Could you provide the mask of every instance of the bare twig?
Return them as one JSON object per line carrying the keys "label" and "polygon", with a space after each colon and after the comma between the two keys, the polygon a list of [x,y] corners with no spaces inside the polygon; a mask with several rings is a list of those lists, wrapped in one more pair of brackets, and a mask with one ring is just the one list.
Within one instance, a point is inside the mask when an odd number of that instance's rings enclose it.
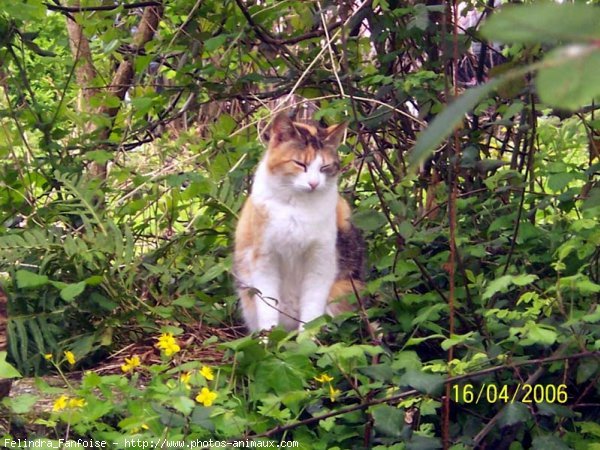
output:
{"label": "bare twig", "polygon": [[119,8],[128,9],[142,8],[145,7],[160,6],[162,2],[156,1],[145,1],[147,2],[142,2],[126,4],[103,5],[95,6],[65,6],[54,4],[44,3],[48,10],[66,13],[88,12],[99,11],[108,11],[115,10]]}

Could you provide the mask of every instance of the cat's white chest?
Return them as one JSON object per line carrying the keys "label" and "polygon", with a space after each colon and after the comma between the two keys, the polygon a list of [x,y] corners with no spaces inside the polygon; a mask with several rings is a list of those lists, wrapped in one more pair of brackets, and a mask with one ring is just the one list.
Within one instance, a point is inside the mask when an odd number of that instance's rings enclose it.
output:
{"label": "cat's white chest", "polygon": [[335,206],[328,205],[327,211],[317,207],[313,208],[306,206],[273,204],[266,206],[270,220],[265,232],[265,236],[271,244],[275,250],[291,254],[295,251],[301,251],[317,242],[335,240],[336,233],[335,220]]}
{"label": "cat's white chest", "polygon": [[281,245],[292,245],[299,249],[309,246],[314,243],[335,238],[335,221],[334,210],[326,211],[308,208],[300,208],[297,206],[284,206],[278,205],[268,209],[271,221],[266,231],[268,239]]}

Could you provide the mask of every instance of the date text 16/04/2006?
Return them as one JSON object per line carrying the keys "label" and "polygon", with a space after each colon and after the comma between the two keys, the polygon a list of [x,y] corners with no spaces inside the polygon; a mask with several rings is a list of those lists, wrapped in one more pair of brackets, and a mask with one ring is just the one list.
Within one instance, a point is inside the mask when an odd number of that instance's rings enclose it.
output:
{"label": "date text 16/04/2006", "polygon": [[457,384],[452,386],[451,395],[453,400],[461,403],[470,404],[477,404],[481,402],[494,403],[498,402],[507,403],[521,402],[524,403],[559,403],[563,404],[568,401],[567,386],[563,384],[558,385],[548,384],[549,385],[520,383],[515,386],[503,385],[497,385],[493,383],[485,383],[479,386],[468,383],[466,384]]}

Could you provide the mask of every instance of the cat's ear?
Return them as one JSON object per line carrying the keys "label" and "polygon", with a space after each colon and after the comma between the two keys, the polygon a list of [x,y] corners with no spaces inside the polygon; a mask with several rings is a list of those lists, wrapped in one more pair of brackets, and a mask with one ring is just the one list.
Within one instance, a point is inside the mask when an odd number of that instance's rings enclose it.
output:
{"label": "cat's ear", "polygon": [[271,124],[263,134],[263,140],[266,142],[270,142],[273,140],[277,143],[288,141],[298,137],[298,132],[290,116],[286,112],[281,112],[276,115]]}
{"label": "cat's ear", "polygon": [[325,129],[325,136],[324,141],[325,145],[336,148],[338,147],[344,136],[348,123],[343,121],[342,123],[335,125],[330,126]]}

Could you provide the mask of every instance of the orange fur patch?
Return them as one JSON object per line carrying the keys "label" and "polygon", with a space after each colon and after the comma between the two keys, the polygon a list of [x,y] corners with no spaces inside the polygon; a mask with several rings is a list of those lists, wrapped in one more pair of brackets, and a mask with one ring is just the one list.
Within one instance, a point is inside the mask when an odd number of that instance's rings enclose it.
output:
{"label": "orange fur patch", "polygon": [[297,122],[293,122],[294,127],[297,129],[303,129],[307,131],[310,135],[314,137],[318,137],[319,133],[319,130],[314,126],[307,123]]}
{"label": "orange fur patch", "polygon": [[[241,258],[248,249],[252,249],[252,257],[255,261],[260,255],[260,251],[265,225],[268,219],[268,214],[263,207],[256,206],[250,197],[246,202],[242,210],[236,231],[235,240],[235,252],[236,258]],[[243,273],[244,265],[242,261],[236,260],[237,269]]]}
{"label": "orange fur patch", "polygon": [[339,230],[346,231],[351,227],[350,219],[351,215],[351,210],[346,200],[339,196],[338,201],[336,208],[336,215],[337,227]]}
{"label": "orange fur patch", "polygon": [[354,287],[358,292],[364,285],[359,281],[347,279],[342,280],[336,280],[332,286],[329,294],[328,303],[328,311],[333,316],[345,312],[353,311],[355,309],[355,305],[348,300],[354,298],[355,294]]}

